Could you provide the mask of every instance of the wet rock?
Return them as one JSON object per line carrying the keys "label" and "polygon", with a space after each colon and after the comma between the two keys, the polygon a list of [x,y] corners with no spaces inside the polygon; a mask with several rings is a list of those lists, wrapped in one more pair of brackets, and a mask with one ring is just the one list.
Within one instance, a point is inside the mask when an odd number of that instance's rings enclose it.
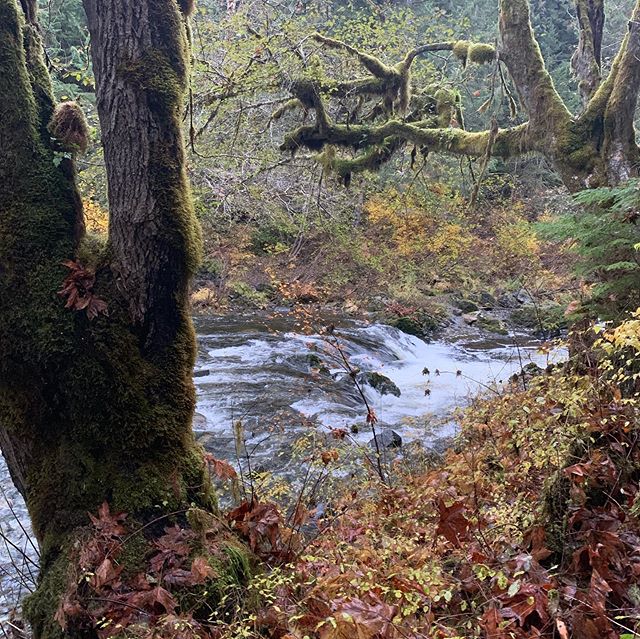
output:
{"label": "wet rock", "polygon": [[548,338],[560,335],[568,326],[568,321],[564,314],[564,307],[556,303],[548,303],[537,306],[530,304],[525,304],[513,312],[512,317],[512,321],[519,326],[535,331],[535,334],[542,338]]}
{"label": "wet rock", "polygon": [[479,309],[478,305],[474,302],[470,300],[466,299],[459,299],[454,302],[455,306],[459,309],[465,314],[470,314],[478,311]]}
{"label": "wet rock", "polygon": [[205,429],[207,424],[207,420],[205,416],[200,413],[195,412],[193,418],[192,423],[194,430],[200,430]]}
{"label": "wet rock", "polygon": [[322,374],[327,375],[331,375],[330,369],[326,365],[320,357],[314,353],[310,353],[307,358],[308,364],[310,368],[315,369]]}
{"label": "wet rock", "polygon": [[392,320],[391,325],[404,333],[421,338],[423,335],[423,328],[417,320],[411,317],[402,317],[395,320]]}
{"label": "wet rock", "polygon": [[382,395],[393,395],[397,397],[401,397],[401,392],[397,385],[389,378],[377,372],[368,372],[359,374],[360,381],[361,381],[378,391]]}
{"label": "wet rock", "polygon": [[480,317],[480,314],[477,310],[476,312],[470,313],[466,313],[462,315],[462,318],[465,323],[469,325],[473,325],[477,323]]}
{"label": "wet rock", "polygon": [[545,374],[547,372],[535,363],[531,362],[522,368],[522,371],[513,375],[509,380],[513,383],[518,383],[522,381],[527,381],[534,378]]}
{"label": "wet rock", "polygon": [[431,340],[436,332],[443,326],[443,318],[439,317],[437,313],[430,312],[425,309],[417,309],[414,311],[404,316],[389,318],[387,323],[404,333],[417,337],[427,342]]}
{"label": "wet rock", "polygon": [[497,302],[494,296],[487,292],[483,292],[480,297],[480,304],[483,309],[487,310],[491,310],[496,307]]}
{"label": "wet rock", "polygon": [[376,447],[376,441],[379,449],[389,449],[400,448],[403,442],[401,436],[396,432],[392,430],[386,430],[370,440],[369,446],[375,449]]}
{"label": "wet rock", "polygon": [[506,327],[503,322],[495,318],[491,318],[480,316],[477,323],[477,326],[482,329],[493,333],[503,335],[507,335],[508,331]]}
{"label": "wet rock", "polygon": [[534,301],[531,295],[525,289],[521,289],[516,293],[515,298],[519,304],[533,304]]}
{"label": "wet rock", "polygon": [[507,293],[500,296],[497,301],[499,306],[504,309],[516,309],[520,304],[515,294],[511,293]]}

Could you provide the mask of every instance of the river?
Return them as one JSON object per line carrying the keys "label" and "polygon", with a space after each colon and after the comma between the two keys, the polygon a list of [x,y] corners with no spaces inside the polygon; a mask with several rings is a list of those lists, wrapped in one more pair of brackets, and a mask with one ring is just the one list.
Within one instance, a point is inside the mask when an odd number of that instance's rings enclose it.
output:
{"label": "river", "polygon": [[[251,454],[254,466],[292,478],[296,470],[291,463],[291,445],[298,435],[311,428],[327,431],[338,428],[348,430],[355,441],[366,445],[372,438],[370,429],[366,427],[364,402],[345,367],[344,357],[357,375],[369,405],[377,412],[379,430],[393,429],[405,444],[416,441],[426,446],[437,446],[455,433],[454,410],[480,391],[497,388],[530,362],[547,365],[547,356],[538,353],[538,344],[526,336],[484,337],[461,324],[454,329],[455,339],[428,343],[388,326],[327,315],[315,323],[284,310],[275,314],[240,314],[195,320],[198,334],[198,357],[194,377],[199,397],[193,429],[204,446],[217,457],[235,463],[237,453],[233,425],[241,422],[246,448]],[[35,575],[36,551],[28,538],[29,526],[25,505],[11,483],[4,461],[0,458],[0,527],[3,539],[0,543],[0,618],[30,588]],[[368,373],[381,373],[385,394],[367,384]],[[17,580],[16,571],[25,575]]]}

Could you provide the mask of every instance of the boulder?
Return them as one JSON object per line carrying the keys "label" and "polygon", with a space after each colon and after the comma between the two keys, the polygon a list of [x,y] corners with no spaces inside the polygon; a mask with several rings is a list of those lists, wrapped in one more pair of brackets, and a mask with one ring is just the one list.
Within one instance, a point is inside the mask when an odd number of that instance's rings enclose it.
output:
{"label": "boulder", "polygon": [[480,317],[480,313],[478,312],[475,312],[471,313],[466,313],[462,315],[462,318],[465,323],[469,325],[473,325],[473,324],[477,323]]}
{"label": "boulder", "polygon": [[523,288],[518,291],[515,295],[515,298],[519,304],[533,304],[534,302],[533,298],[528,292],[528,291]]}
{"label": "boulder", "polygon": [[377,434],[377,436],[369,441],[369,446],[375,449],[376,447],[376,440],[379,449],[389,449],[400,448],[403,442],[401,436],[396,432],[390,429]]}
{"label": "boulder", "polygon": [[507,335],[508,331],[506,327],[503,322],[496,318],[480,317],[477,326],[482,329],[493,333],[503,335]]}
{"label": "boulder", "polygon": [[480,304],[483,309],[487,310],[491,310],[496,307],[497,302],[494,296],[487,292],[483,292],[480,297]]}
{"label": "boulder", "polygon": [[401,317],[391,322],[391,325],[406,334],[422,338],[424,333],[422,325],[415,319],[411,317]]}
{"label": "boulder", "polygon": [[376,390],[382,395],[393,395],[397,397],[401,397],[401,392],[397,385],[389,378],[377,372],[365,372],[358,376],[360,381],[370,386]]}
{"label": "boulder", "polygon": [[498,304],[500,308],[507,309],[513,309],[517,308],[520,304],[515,294],[511,293],[505,293],[498,298]]}
{"label": "boulder", "polygon": [[466,299],[457,299],[454,303],[457,308],[461,310],[464,314],[468,314],[473,313],[478,311],[479,309],[478,305],[474,302],[470,300]]}

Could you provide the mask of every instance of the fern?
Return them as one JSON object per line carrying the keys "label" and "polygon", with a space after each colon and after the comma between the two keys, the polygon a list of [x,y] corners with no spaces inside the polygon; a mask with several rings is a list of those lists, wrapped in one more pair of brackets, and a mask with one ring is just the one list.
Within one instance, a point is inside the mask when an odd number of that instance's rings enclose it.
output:
{"label": "fern", "polygon": [[577,209],[566,213],[552,221],[539,224],[541,233],[549,239],[566,242],[578,257],[575,268],[577,275],[592,285],[590,307],[605,319],[616,317],[619,313],[637,308],[640,304],[640,180],[632,180],[620,186],[583,191],[575,196],[576,203],[580,205]]}

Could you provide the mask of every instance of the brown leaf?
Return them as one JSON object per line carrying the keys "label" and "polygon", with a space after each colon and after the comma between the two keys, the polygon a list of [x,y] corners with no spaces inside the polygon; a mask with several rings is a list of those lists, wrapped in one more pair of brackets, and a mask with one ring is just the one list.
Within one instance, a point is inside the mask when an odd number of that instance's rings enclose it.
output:
{"label": "brown leaf", "polygon": [[397,607],[386,604],[373,595],[369,594],[367,600],[355,598],[344,602],[339,600],[334,603],[333,617],[334,623],[325,623],[321,628],[319,633],[320,639],[391,639],[394,635],[394,630],[392,622],[397,612]]}
{"label": "brown leaf", "polygon": [[89,517],[95,528],[103,534],[108,536],[119,537],[125,534],[126,530],[122,523],[126,518],[127,514],[121,513],[111,514],[109,505],[106,501],[100,506],[97,518],[89,512]]}
{"label": "brown leaf", "polygon": [[218,478],[222,480],[232,480],[237,478],[237,473],[233,467],[227,462],[216,458],[212,454],[208,453],[205,456],[205,460],[211,469],[213,474]]}
{"label": "brown leaf", "polygon": [[504,626],[503,620],[496,608],[491,608],[485,611],[485,612],[480,620],[480,625],[484,631],[486,637],[490,637],[492,639],[510,639],[510,634]]}
{"label": "brown leaf", "polygon": [[70,260],[66,260],[62,262],[70,271],[64,281],[61,289],[57,294],[66,299],[65,308],[77,311],[85,310],[89,320],[94,319],[100,314],[108,315],[107,304],[95,295],[93,291],[96,277],[94,272],[84,267],[81,263]]}
{"label": "brown leaf", "polygon": [[455,502],[449,507],[441,497],[438,501],[439,519],[436,531],[436,534],[441,535],[457,547],[460,547],[462,541],[466,540],[469,526],[469,522],[464,515],[466,508],[463,500]]}
{"label": "brown leaf", "polygon": [[129,603],[137,607],[149,610],[157,614],[169,613],[173,613],[177,605],[171,594],[164,588],[157,586],[151,590],[142,592],[135,592],[131,594]]}
{"label": "brown leaf", "polygon": [[123,567],[121,566],[114,566],[113,562],[108,558],[105,558],[96,570],[91,580],[91,584],[95,589],[99,589],[108,584],[115,585],[114,583],[122,571]]}
{"label": "brown leaf", "polygon": [[337,461],[339,458],[339,452],[335,449],[328,450],[322,451],[321,456],[322,461],[326,466],[333,461]]}
{"label": "brown leaf", "polygon": [[192,563],[191,570],[194,585],[198,585],[203,583],[215,576],[215,572],[206,560],[205,558],[200,556],[195,558]]}

